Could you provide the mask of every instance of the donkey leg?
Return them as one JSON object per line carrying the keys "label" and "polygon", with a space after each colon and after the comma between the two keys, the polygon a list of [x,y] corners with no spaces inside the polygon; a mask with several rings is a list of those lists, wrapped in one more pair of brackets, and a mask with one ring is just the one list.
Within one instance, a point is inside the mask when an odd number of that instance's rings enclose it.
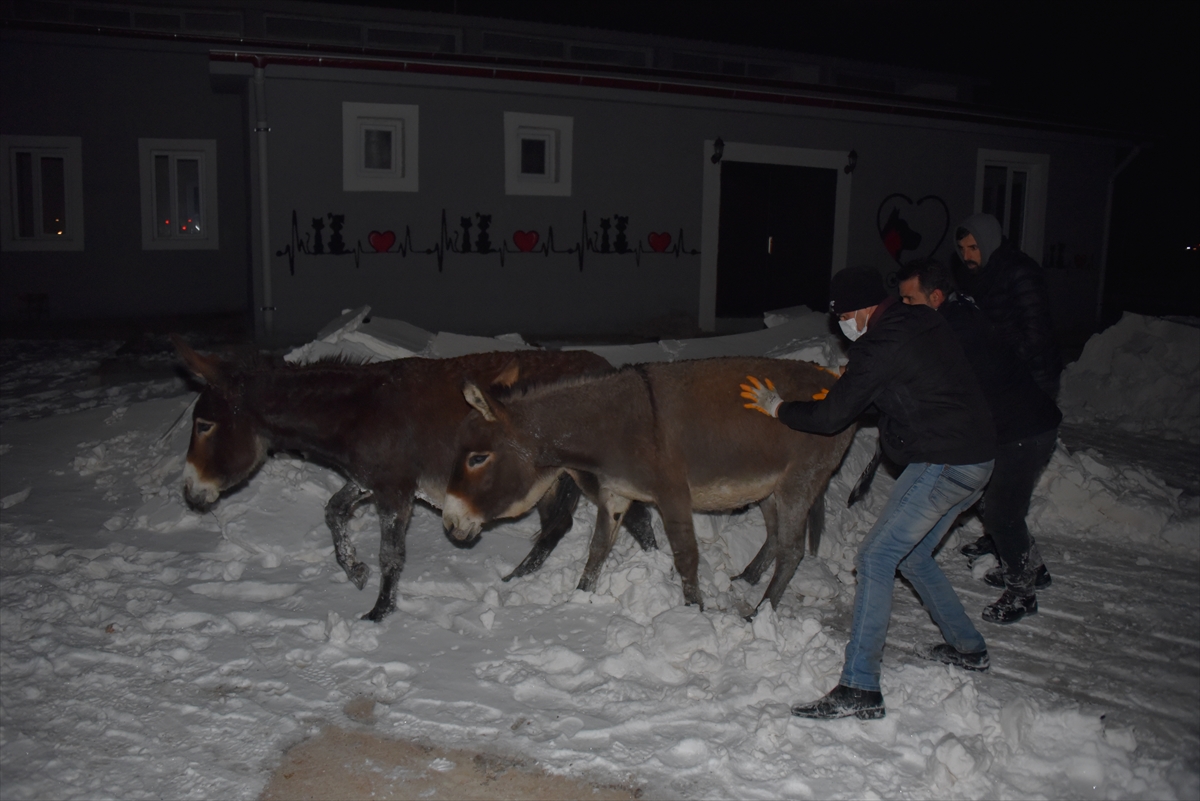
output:
{"label": "donkey leg", "polygon": [[378,622],[396,609],[395,596],[400,575],[405,563],[405,538],[413,507],[413,492],[403,492],[386,502],[377,496],[376,504],[381,526],[380,567],[381,574],[380,591],[375,605],[362,619]]}
{"label": "donkey leg", "polygon": [[564,472],[538,502],[537,508],[541,523],[541,530],[531,551],[515,569],[501,580],[506,582],[514,578],[525,576],[539,569],[550,554],[573,525],[573,516],[581,493],[579,487],[571,476]]}
{"label": "donkey leg", "polygon": [[777,529],[778,525],[777,512],[773,496],[769,496],[758,503],[763,514],[766,530],[766,538],[758,553],[742,572],[732,578],[732,580],[744,580],[753,585],[757,584],[768,565],[775,560],[777,548]]}
{"label": "donkey leg", "polygon": [[690,492],[685,483],[682,491],[658,498],[658,506],[663,519],[665,532],[672,549],[674,563],[682,582],[685,605],[697,604],[703,611],[703,603],[699,588],[698,575],[699,552],[693,522]]}
{"label": "donkey leg", "polygon": [[598,500],[596,522],[589,548],[589,556],[577,588],[588,592],[593,591],[604,563],[613,546],[618,531],[630,504],[628,499],[602,491]]}
{"label": "donkey leg", "polygon": [[777,608],[784,592],[805,554],[805,531],[810,511],[816,503],[815,499],[824,489],[823,485],[819,487],[806,486],[806,481],[793,479],[784,483],[776,492],[775,502],[778,510],[777,537],[778,544],[775,571],[759,606],[769,600],[773,608]]}
{"label": "donkey leg", "polygon": [[348,481],[341,489],[330,498],[325,507],[325,520],[331,532],[337,561],[353,584],[360,590],[364,587],[369,576],[369,567],[357,559],[355,546],[347,533],[347,525],[356,506],[370,498],[371,492],[363,488],[353,481]]}

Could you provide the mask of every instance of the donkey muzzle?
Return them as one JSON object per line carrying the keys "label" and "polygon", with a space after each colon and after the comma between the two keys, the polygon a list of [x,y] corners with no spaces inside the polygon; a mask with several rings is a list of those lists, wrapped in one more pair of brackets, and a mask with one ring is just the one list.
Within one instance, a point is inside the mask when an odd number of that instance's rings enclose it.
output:
{"label": "donkey muzzle", "polygon": [[461,498],[455,495],[447,494],[444,501],[443,510],[443,525],[448,536],[457,542],[466,543],[476,538],[482,530],[483,522],[482,516]]}
{"label": "donkey muzzle", "polygon": [[193,465],[189,461],[184,470],[184,483],[183,492],[185,500],[190,507],[199,512],[205,512],[215,504],[220,494],[220,489],[215,483],[203,479]]}

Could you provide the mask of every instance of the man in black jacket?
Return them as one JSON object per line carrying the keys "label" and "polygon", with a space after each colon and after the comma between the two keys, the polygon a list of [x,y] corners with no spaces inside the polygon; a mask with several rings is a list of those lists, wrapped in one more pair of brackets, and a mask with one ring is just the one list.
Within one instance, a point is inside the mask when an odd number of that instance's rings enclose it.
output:
{"label": "man in black jacket", "polygon": [[747,408],[773,416],[795,429],[824,435],[841,431],[872,403],[880,412],[879,429],[884,452],[904,469],[886,506],[859,548],[853,624],[839,684],[821,700],[792,708],[794,716],[819,719],[853,716],[866,720],[885,716],[880,684],[881,665],[897,567],[912,584],[947,641],[925,649],[925,657],[971,670],[986,670],[990,664],[985,643],[931,554],[960,513],[978,499],[992,471],[995,444],[992,417],[977,382],[948,324],[931,308],[905,305],[888,296],[879,273],[869,266],[841,270],[831,279],[831,309],[851,344],[847,369],[822,400],[782,401],[768,379],[765,386],[755,378],[742,387]]}
{"label": "man in black jacket", "polygon": [[986,314],[1000,340],[1009,346],[1029,369],[1038,385],[1053,399],[1057,397],[1059,380],[1063,367],[1050,312],[1049,298],[1041,265],[1002,236],[1000,223],[991,214],[976,214],[963,221],[955,231],[958,253],[965,270],[959,273],[959,285]]}
{"label": "man in black jacket", "polygon": [[934,259],[909,262],[898,273],[900,297],[905,304],[927,306],[938,311],[951,325],[989,403],[996,429],[997,451],[993,473],[982,500],[982,518],[986,537],[990,537],[1001,565],[995,578],[989,573],[989,584],[997,580],[1005,589],[999,600],[984,609],[983,618],[992,623],[1009,624],[1038,611],[1036,590],[1049,585],[1051,579],[1025,522],[1037,477],[1053,452],[1062,415],[1052,399],[1036,385],[1028,369],[993,334],[984,315],[969,297],[956,291],[950,269]]}

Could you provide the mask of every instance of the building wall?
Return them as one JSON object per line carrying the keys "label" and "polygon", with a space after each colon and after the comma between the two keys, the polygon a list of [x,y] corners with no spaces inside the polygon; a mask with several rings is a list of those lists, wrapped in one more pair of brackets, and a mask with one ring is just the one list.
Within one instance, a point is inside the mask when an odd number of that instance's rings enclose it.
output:
{"label": "building wall", "polygon": [[[5,75],[0,114],[0,133],[17,135],[81,137],[85,245],[82,251],[5,252],[0,260],[0,313],[7,317],[24,314],[21,295],[46,294],[51,317],[72,318],[242,311],[249,307],[248,198],[246,185],[245,100],[241,93],[214,92],[205,48],[100,39],[6,33],[0,41],[0,74]],[[220,250],[142,250],[137,138],[211,138],[217,140]]]}
{"label": "building wall", "polygon": [[[978,148],[1050,154],[1045,243],[1064,243],[1094,269],[1103,231],[1104,191],[1113,162],[1112,142],[1010,127],[800,106],[521,81],[306,67],[267,66],[269,245],[276,336],[307,336],[344,309],[370,303],[378,315],[405,319],[428,329],[490,334],[514,331],[537,335],[627,332],[665,315],[697,316],[705,139],[858,153],[852,181],[848,264],[868,263],[887,273],[896,263],[881,245],[876,212],[889,195],[922,240],[902,257],[950,254],[954,222],[972,213]],[[251,199],[254,145],[246,80],[213,76],[206,46],[5,32],[0,69],[23,80],[8,82],[0,109],[0,133],[83,137],[86,245],[82,252],[5,253],[0,264],[0,314],[19,314],[21,294],[48,292],[51,315],[68,318],[245,310],[265,304]],[[210,138],[218,141],[220,251],[147,251],[141,250],[137,153],[138,137]],[[420,191],[413,193],[343,192],[341,168],[341,104],[346,101],[411,104],[420,106]],[[573,194],[568,198],[505,195],[502,118],[505,110],[574,117]],[[599,242],[604,219],[615,241],[617,217],[628,217],[629,253],[543,253],[550,239],[559,251]],[[1095,306],[1095,290],[1075,279],[1055,281],[1063,319],[1078,320],[1080,308]],[[329,244],[331,214],[341,216],[348,255],[312,254],[312,219],[321,217]],[[476,253],[479,214],[490,215],[490,244],[506,253]],[[397,236],[391,253],[375,253],[368,238],[372,231]],[[463,217],[471,219],[472,253],[455,250]],[[537,231],[535,252],[518,253],[513,233]],[[652,252],[649,234],[672,237],[666,253]]]}
{"label": "building wall", "polygon": [[[312,330],[344,309],[369,302],[379,315],[402,318],[428,328],[487,334],[506,332],[618,332],[667,313],[697,315],[702,172],[706,166],[705,139],[858,153],[852,188],[849,264],[868,263],[887,273],[897,265],[881,244],[876,216],[882,201],[899,192],[905,219],[922,235],[922,244],[901,257],[930,254],[950,258],[954,223],[973,213],[977,151],[982,148],[1050,154],[1046,242],[1071,241],[1079,250],[1098,254],[1102,234],[1104,189],[1113,152],[1111,144],[1017,129],[763,103],[748,103],[655,93],[569,88],[558,85],[312,68],[267,67],[273,253],[292,245],[291,214],[296,212],[301,237],[310,232],[311,218],[333,213],[345,216],[344,239],[355,255],[275,255],[272,269],[277,325],[284,330]],[[420,109],[420,191],[416,193],[341,192],[341,103],[346,101],[419,105]],[[505,196],[502,119],[505,111],[566,115],[574,118],[574,173],[571,197]],[[670,233],[681,253],[603,254],[571,254],[514,253],[513,233],[536,230],[543,245],[551,230],[558,249],[577,247],[588,237],[599,242],[601,219],[627,215],[630,244],[648,250],[649,233]],[[452,252],[462,217],[489,214],[492,247],[508,246],[506,255]],[[407,253],[374,254],[368,234],[391,231],[414,249]],[[442,240],[443,212],[451,240]],[[441,258],[426,251],[448,245]]]}

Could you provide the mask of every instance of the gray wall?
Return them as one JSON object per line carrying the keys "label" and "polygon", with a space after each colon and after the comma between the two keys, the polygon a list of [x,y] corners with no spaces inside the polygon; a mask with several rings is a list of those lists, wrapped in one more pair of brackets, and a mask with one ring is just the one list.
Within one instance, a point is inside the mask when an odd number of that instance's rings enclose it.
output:
{"label": "gray wall", "polygon": [[[435,255],[371,254],[366,235],[373,230],[410,231],[417,251],[437,245],[443,208],[452,235],[462,215],[492,214],[490,237],[496,247],[518,230],[537,229],[544,239],[552,226],[558,248],[578,244],[584,211],[592,237],[598,235],[600,218],[628,214],[631,245],[653,231],[682,235],[688,250],[700,249],[702,141],[720,136],[724,141],[859,152],[852,191],[849,263],[871,263],[886,271],[895,266],[879,241],[875,214],[883,198],[897,191],[916,199],[935,193],[949,205],[951,231],[937,255],[950,257],[954,223],[973,212],[977,148],[1050,153],[1045,242],[1069,241],[1073,249],[1098,254],[1102,234],[1104,190],[1113,156],[1111,143],[993,126],[648,93],[569,88],[546,84],[273,66],[268,68],[273,253],[290,243],[291,211],[297,211],[302,235],[313,217],[330,212],[346,214],[346,245],[366,248],[356,268],[352,256],[298,254],[292,276],[285,257],[273,258],[274,301],[280,330],[313,330],[345,308],[369,303],[379,315],[406,319],[427,328],[486,334],[506,332],[617,332],[672,311],[696,315],[699,286],[699,255],[647,256],[586,254],[582,272],[574,255],[509,254],[502,267],[497,254],[447,253],[440,274]],[[341,187],[341,103],[345,101],[415,104],[420,107],[420,191],[416,193],[342,192]],[[572,197],[521,197],[504,195],[502,116],[506,110],[574,117],[574,174]],[[927,253],[945,223],[932,202],[914,210],[911,220],[925,225],[926,242],[916,252]]]}
{"label": "gray wall", "polygon": [[[247,309],[249,301],[248,202],[246,185],[245,100],[241,95],[213,91],[206,49],[123,41],[6,33],[0,41],[0,74],[5,75],[0,117],[0,133],[18,135],[81,137],[85,241],[84,251],[5,252],[0,260],[0,315],[20,315],[22,293],[47,294],[52,317],[78,318],[238,311]],[[137,139],[141,137],[216,139],[217,147],[220,236],[220,250],[147,251],[142,249]]]}
{"label": "gray wall", "polygon": [[[887,195],[940,196],[949,206],[950,226],[972,212],[977,151],[980,147],[1050,154],[1045,244],[1064,243],[1094,271],[1062,271],[1053,280],[1061,321],[1086,321],[1095,303],[1094,276],[1102,237],[1104,192],[1114,161],[1114,144],[1105,140],[1008,127],[668,94],[571,87],[562,84],[269,65],[267,83],[271,271],[278,336],[306,337],[344,309],[369,302],[378,315],[405,319],[428,329],[483,334],[613,333],[632,330],[666,314],[697,316],[700,255],[586,254],[580,271],[578,255],[507,254],[445,253],[441,272],[436,257],[422,252],[439,245],[443,209],[451,236],[459,232],[459,217],[490,214],[492,247],[499,247],[518,230],[537,230],[544,244],[552,227],[558,249],[579,245],[584,212],[593,238],[603,217],[629,216],[629,245],[646,247],[649,232],[665,232],[691,252],[700,248],[704,139],[859,153],[853,178],[848,263],[895,267],[877,237],[876,210]],[[207,46],[5,32],[0,69],[23,80],[7,81],[0,110],[0,131],[10,134],[82,136],[86,245],[83,252],[4,253],[0,268],[0,314],[13,315],[19,294],[47,292],[53,316],[68,318],[245,310],[261,304],[261,273],[250,237],[257,218],[250,204],[253,144],[245,79],[211,78]],[[219,251],[142,251],[140,236],[137,149],[138,137],[211,138],[218,141],[221,246]],[[420,108],[419,193],[342,192],[341,103],[345,101],[417,104]],[[574,117],[573,196],[567,197],[506,196],[504,192],[502,118],[506,110]],[[294,276],[282,251],[290,245],[293,210],[303,237],[313,217],[344,213],[346,245],[368,250],[359,257],[296,254]],[[370,230],[393,231],[403,240],[407,228],[415,253],[374,254],[366,241]],[[925,237],[920,256],[942,232],[931,203],[909,216]],[[950,235],[936,255],[951,254]]]}

